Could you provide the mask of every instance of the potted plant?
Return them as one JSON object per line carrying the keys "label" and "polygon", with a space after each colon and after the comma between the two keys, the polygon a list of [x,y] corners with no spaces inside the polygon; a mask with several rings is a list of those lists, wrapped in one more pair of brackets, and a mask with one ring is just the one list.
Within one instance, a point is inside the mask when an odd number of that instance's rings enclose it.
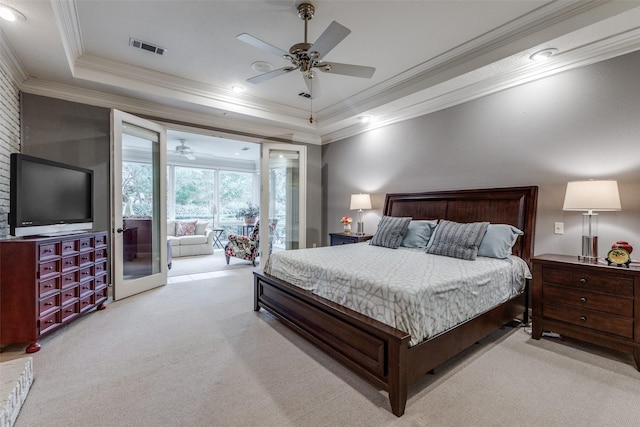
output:
{"label": "potted plant", "polygon": [[244,218],[244,222],[248,225],[252,225],[256,223],[256,218],[258,217],[260,212],[259,207],[250,202],[245,206],[241,207],[237,212],[237,218]]}

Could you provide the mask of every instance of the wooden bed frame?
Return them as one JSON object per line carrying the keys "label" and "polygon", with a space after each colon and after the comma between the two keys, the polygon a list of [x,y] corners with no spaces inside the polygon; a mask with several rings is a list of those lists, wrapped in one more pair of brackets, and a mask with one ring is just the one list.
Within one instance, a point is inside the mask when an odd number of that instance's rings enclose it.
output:
{"label": "wooden bed frame", "polygon": [[[392,411],[397,416],[404,415],[408,385],[484,337],[520,316],[526,323],[528,311],[528,291],[513,299],[449,330],[409,348],[410,335],[406,333],[304,290],[262,272],[254,272],[254,310],[266,309],[295,331],[322,349],[374,385],[388,392]],[[537,186],[490,189],[445,191],[419,193],[387,194],[383,214],[393,216],[410,216],[416,219],[446,219],[458,222],[486,221],[514,225],[525,232],[516,243],[512,251],[529,263],[533,252],[537,198]]]}

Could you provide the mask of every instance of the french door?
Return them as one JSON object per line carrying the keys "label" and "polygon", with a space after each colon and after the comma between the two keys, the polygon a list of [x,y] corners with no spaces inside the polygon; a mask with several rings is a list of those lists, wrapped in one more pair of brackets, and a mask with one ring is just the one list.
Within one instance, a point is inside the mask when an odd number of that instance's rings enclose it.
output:
{"label": "french door", "polygon": [[166,132],[165,128],[153,122],[116,110],[111,111],[112,144],[111,179],[112,185],[111,192],[112,208],[111,221],[111,265],[114,301],[163,285],[167,284],[166,189]]}
{"label": "french door", "polygon": [[306,190],[307,174],[306,170],[307,158],[306,147],[299,145],[263,143],[261,159],[261,192],[260,233],[260,264],[263,268],[272,251],[306,248]]}

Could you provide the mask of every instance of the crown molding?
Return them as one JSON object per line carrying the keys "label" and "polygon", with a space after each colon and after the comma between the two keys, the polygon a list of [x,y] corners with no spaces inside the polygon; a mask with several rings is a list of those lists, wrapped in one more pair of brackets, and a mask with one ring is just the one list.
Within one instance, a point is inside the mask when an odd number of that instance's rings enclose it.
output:
{"label": "crown molding", "polygon": [[29,78],[29,75],[12,48],[1,29],[0,30],[0,63],[3,68],[7,70],[9,76],[16,86],[20,87],[23,82]]}
{"label": "crown molding", "polygon": [[132,114],[147,117],[152,117],[157,121],[169,123],[173,122],[185,125],[202,126],[208,129],[213,129],[236,136],[246,136],[258,141],[267,141],[274,140],[284,142],[292,142],[319,145],[321,141],[318,135],[276,126],[272,124],[258,121],[246,116],[227,113],[217,116],[208,112],[197,112],[189,110],[185,110],[158,103],[125,97],[63,84],[33,79],[28,79],[19,86],[23,92],[106,108],[122,110]]}
{"label": "crown molding", "polygon": [[67,61],[72,72],[73,72],[75,60],[83,54],[84,50],[76,5],[76,0],[71,0],[67,1],[61,0],[51,0],[51,5],[56,21],[57,26],[61,34],[61,38]]}

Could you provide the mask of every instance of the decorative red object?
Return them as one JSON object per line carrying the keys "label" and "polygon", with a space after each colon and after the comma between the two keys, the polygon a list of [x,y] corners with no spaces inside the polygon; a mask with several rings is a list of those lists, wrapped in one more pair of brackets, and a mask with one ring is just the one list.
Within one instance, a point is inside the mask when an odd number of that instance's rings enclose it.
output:
{"label": "decorative red object", "polygon": [[628,242],[624,241],[618,241],[614,243],[611,248],[613,249],[617,248],[621,248],[625,249],[628,253],[631,253],[633,250],[633,248]]}

